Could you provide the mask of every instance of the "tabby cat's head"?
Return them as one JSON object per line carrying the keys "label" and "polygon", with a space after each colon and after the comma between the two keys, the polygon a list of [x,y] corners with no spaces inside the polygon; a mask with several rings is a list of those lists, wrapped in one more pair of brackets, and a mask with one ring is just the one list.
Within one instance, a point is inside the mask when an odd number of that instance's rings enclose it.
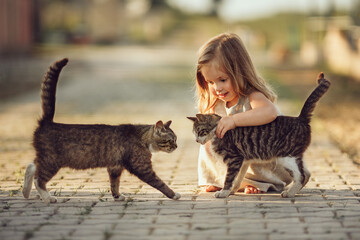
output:
{"label": "tabby cat's head", "polygon": [[177,148],[177,144],[176,143],[177,137],[175,133],[170,128],[171,121],[166,122],[165,125],[162,121],[158,121],[154,126],[154,131],[152,136],[152,140],[150,146],[152,151],[156,152],[157,151],[161,151],[169,153],[173,151]]}
{"label": "tabby cat's head", "polygon": [[218,121],[222,118],[218,115],[214,114],[197,114],[196,117],[186,117],[189,119],[193,121],[193,132],[196,138],[196,142],[201,143],[199,144],[204,144],[210,140],[215,136],[215,132]]}

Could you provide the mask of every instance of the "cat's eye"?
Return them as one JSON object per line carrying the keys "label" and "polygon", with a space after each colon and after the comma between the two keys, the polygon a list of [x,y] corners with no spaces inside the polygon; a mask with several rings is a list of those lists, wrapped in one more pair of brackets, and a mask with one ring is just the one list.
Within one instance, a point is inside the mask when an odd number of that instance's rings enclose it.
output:
{"label": "cat's eye", "polygon": [[170,139],[166,140],[164,140],[159,143],[161,144],[171,144],[176,143],[176,140]]}
{"label": "cat's eye", "polygon": [[199,135],[200,137],[208,135],[208,131],[206,130],[201,130],[199,133]]}

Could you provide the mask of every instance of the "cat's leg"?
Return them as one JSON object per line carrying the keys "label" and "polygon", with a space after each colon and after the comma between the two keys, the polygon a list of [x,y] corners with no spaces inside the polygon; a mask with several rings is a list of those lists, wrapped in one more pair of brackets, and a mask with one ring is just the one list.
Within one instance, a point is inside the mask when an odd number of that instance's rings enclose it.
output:
{"label": "cat's leg", "polygon": [[151,161],[151,157],[149,160],[148,158],[144,159],[146,157],[142,155],[143,159],[137,159],[137,162],[141,162],[142,164],[141,165],[133,166],[126,166],[127,170],[128,170],[137,177],[144,182],[155,188],[161,192],[170,199],[177,200],[182,196],[178,193],[176,193],[165,184],[156,174],[153,170],[152,168]]}
{"label": "cat's leg", "polygon": [[135,175],[140,179],[161,192],[170,199],[177,200],[182,196],[180,194],[175,192],[171,189],[157,176],[155,172],[151,169],[145,173],[140,173],[138,176],[135,172]]}
{"label": "cat's leg", "polygon": [[304,172],[302,166],[303,165],[298,163],[302,161],[302,159],[298,157],[287,157],[285,158],[280,158],[277,160],[281,161],[284,167],[289,173],[292,178],[293,178],[293,182],[289,185],[288,189],[285,189],[281,194],[282,197],[287,198],[295,197],[295,196],[300,190],[303,186],[303,184],[301,184],[305,181]]}
{"label": "cat's leg", "polygon": [[245,176],[249,166],[249,164],[247,163],[245,164],[244,162],[241,167],[239,172],[234,181],[232,189],[231,194],[235,194],[238,191]]}
{"label": "cat's leg", "polygon": [[123,170],[123,168],[121,167],[108,167],[107,169],[109,176],[111,189],[112,195],[115,201],[121,201],[125,200],[125,196],[119,193],[120,179],[121,174]]}
{"label": "cat's leg", "polygon": [[31,163],[27,166],[24,179],[24,183],[22,192],[24,197],[28,199],[32,188],[32,185],[36,169],[36,167],[34,163]]}
{"label": "cat's leg", "polygon": [[46,203],[56,203],[57,201],[56,197],[50,195],[46,188],[46,183],[57,173],[58,169],[54,169],[53,167],[50,171],[50,169],[46,169],[40,165],[37,165],[34,180],[35,186],[42,200]]}
{"label": "cat's leg", "polygon": [[311,176],[311,175],[310,171],[306,168],[305,164],[303,162],[304,166],[303,164],[304,177],[305,175],[304,180],[302,184],[302,188],[306,185],[309,180]]}
{"label": "cat's leg", "polygon": [[226,160],[227,164],[227,172],[224,184],[224,188],[220,191],[218,191],[215,193],[215,197],[218,198],[225,198],[229,196],[231,192],[233,184],[235,178],[238,174],[242,166],[243,160],[238,158],[234,159],[230,159]]}

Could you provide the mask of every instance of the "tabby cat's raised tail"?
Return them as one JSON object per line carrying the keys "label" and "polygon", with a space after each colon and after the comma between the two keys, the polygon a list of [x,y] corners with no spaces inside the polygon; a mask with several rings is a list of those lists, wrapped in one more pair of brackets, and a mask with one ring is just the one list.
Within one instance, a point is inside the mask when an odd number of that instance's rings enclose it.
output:
{"label": "tabby cat's raised tail", "polygon": [[67,64],[68,60],[69,59],[65,58],[61,60],[56,62],[52,65],[50,67],[48,71],[45,75],[42,84],[41,88],[41,92],[42,108],[43,114],[39,122],[52,122],[54,116],[55,110],[56,88],[59,75],[63,67]]}
{"label": "tabby cat's raised tail", "polygon": [[303,107],[299,116],[299,118],[306,122],[308,124],[310,123],[310,119],[312,115],[312,113],[316,105],[316,104],[319,100],[327,91],[331,84],[328,80],[324,78],[324,73],[321,72],[318,77],[318,84],[319,84],[316,88],[310,95],[305,102]]}

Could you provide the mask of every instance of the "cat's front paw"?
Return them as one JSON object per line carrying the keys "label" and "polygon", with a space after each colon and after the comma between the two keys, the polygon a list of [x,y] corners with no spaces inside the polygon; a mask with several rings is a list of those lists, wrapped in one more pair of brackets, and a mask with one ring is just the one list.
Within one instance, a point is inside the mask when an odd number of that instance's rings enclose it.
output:
{"label": "cat's front paw", "polygon": [[47,204],[52,203],[56,203],[57,202],[57,198],[53,196],[49,196],[48,198],[43,199],[43,202]]}
{"label": "cat's front paw", "polygon": [[281,197],[286,198],[291,198],[295,197],[295,194],[290,193],[290,192],[285,190],[285,192],[284,190],[281,194]]}
{"label": "cat's front paw", "polygon": [[215,195],[216,198],[225,198],[229,196],[231,191],[230,190],[226,190],[222,189],[224,190],[218,191],[216,192]]}
{"label": "cat's front paw", "polygon": [[175,192],[175,194],[173,198],[172,197],[173,200],[177,200],[181,198],[181,194]]}

